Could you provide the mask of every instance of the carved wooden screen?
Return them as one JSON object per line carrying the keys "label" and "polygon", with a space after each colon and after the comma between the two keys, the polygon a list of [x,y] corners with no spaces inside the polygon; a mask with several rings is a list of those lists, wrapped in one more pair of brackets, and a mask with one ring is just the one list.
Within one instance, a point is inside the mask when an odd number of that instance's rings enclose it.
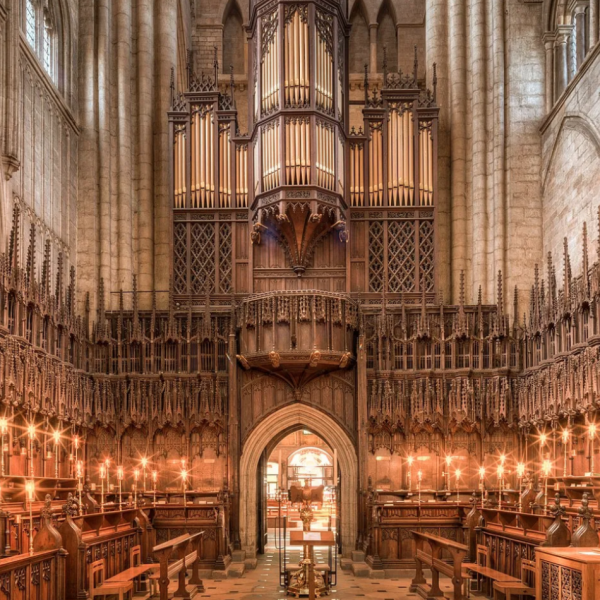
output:
{"label": "carved wooden screen", "polygon": [[348,139],[349,203],[354,234],[357,238],[352,258],[353,290],[374,293],[410,294],[431,293],[435,291],[435,218],[437,187],[437,128],[438,110],[435,104],[435,92],[424,91],[417,86],[416,67],[412,75],[385,74],[385,86],[381,93],[369,93],[368,79],[365,80],[364,126],[357,131],[353,128]]}

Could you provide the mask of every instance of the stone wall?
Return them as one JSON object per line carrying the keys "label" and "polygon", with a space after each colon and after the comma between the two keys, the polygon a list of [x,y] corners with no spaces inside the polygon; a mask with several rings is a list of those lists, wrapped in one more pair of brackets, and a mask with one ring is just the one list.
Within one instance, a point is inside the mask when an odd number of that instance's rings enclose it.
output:
{"label": "stone wall", "polygon": [[[564,238],[568,240],[572,271],[577,274],[582,268],[582,239],[573,233],[581,232],[584,221],[588,223],[588,244],[591,251],[598,239],[597,220],[598,192],[598,180],[600,176],[600,100],[598,94],[598,83],[600,79],[600,46],[597,45],[589,54],[577,75],[549,114],[542,127],[542,158],[544,253],[551,252],[556,262],[561,260]],[[596,259],[595,253],[590,253],[591,261]]]}

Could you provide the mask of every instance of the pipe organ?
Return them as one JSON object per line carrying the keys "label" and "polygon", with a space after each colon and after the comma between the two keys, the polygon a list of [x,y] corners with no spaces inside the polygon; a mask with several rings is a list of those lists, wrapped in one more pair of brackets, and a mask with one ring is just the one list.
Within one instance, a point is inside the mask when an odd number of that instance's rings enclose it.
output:
{"label": "pipe organ", "polygon": [[[249,100],[253,105],[246,135],[239,134],[233,80],[221,75],[215,56],[214,73],[197,76],[189,66],[187,90],[177,95],[173,89],[173,107],[169,114],[172,140],[172,191],[173,195],[175,290],[195,296],[200,288],[192,284],[194,268],[212,255],[218,262],[223,251],[227,273],[235,271],[230,252],[219,245],[221,225],[199,225],[212,219],[198,216],[197,211],[219,211],[215,219],[230,218],[236,222],[222,235],[239,240],[241,235],[258,247],[267,235],[281,244],[293,271],[300,277],[310,266],[316,245],[330,234],[347,243],[353,229],[362,236],[360,222],[368,222],[365,245],[371,249],[367,269],[361,266],[362,280],[349,288],[363,292],[417,293],[434,291],[433,257],[435,230],[437,135],[438,110],[434,91],[424,90],[417,78],[417,64],[411,74],[385,72],[381,90],[374,89],[365,73],[363,123],[358,129],[349,126],[347,55],[349,28],[345,6],[320,2],[275,3],[262,0],[252,4],[249,32]],[[214,243],[212,253],[200,255],[192,248],[205,246]],[[225,217],[224,210],[245,210],[249,213]],[[250,277],[245,266],[246,290],[251,291]],[[381,273],[392,271],[385,279]]]}

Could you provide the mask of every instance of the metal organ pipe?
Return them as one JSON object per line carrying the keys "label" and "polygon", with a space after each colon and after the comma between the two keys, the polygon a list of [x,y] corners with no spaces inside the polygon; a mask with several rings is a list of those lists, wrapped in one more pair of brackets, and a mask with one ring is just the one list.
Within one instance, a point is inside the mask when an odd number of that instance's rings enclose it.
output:
{"label": "metal organ pipe", "polygon": [[247,183],[248,179],[247,162],[247,157],[248,145],[244,144],[236,147],[236,205],[240,208],[246,208],[248,205],[248,187]]}
{"label": "metal organ pipe", "polygon": [[309,66],[309,33],[306,6],[291,6],[286,8],[285,31],[284,35],[285,39],[284,79],[285,101],[286,106],[301,107],[307,106],[309,102],[309,87],[310,83]]}
{"label": "metal organ pipe", "polygon": [[185,162],[186,158],[185,145],[185,126],[181,125],[175,128],[174,143],[174,198],[175,208],[184,208],[186,204],[186,175]]}
{"label": "metal organ pipe", "polygon": [[274,11],[271,15],[267,16],[263,24],[263,53],[261,63],[261,104],[263,113],[267,114],[278,108],[279,104],[278,98],[279,94],[279,75],[278,28],[277,11]]}
{"label": "metal organ pipe", "polygon": [[231,139],[230,134],[231,128],[230,124],[222,126],[219,136],[219,185],[220,201],[219,206],[222,208],[231,208],[231,151],[230,153]]}
{"label": "metal organ pipe", "polygon": [[420,191],[420,204],[428,206],[433,205],[433,144],[431,134],[430,124],[423,124],[419,133],[419,142],[420,158],[419,163]]}
{"label": "metal organ pipe", "polygon": [[388,201],[390,206],[414,206],[413,145],[413,135],[412,114],[408,106],[394,105],[390,108],[388,130]]}

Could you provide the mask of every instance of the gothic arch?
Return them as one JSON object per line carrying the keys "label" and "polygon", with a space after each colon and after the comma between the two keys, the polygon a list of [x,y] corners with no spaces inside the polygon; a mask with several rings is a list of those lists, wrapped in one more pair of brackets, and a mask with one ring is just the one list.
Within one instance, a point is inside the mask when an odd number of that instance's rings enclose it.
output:
{"label": "gothic arch", "polygon": [[397,21],[394,6],[390,0],[384,0],[381,5],[378,13],[377,20],[378,27],[377,34],[377,72],[383,72],[383,49],[386,45],[388,71],[393,72],[397,71],[398,66],[397,62],[398,54],[398,43],[396,25]]}
{"label": "gothic arch", "polygon": [[279,434],[294,427],[310,427],[311,431],[321,437],[333,448],[337,450],[341,473],[341,531],[343,555],[348,557],[355,546],[357,535],[357,507],[358,461],[354,445],[342,428],[330,417],[314,408],[299,403],[286,406],[269,415],[254,428],[245,441],[240,461],[240,489],[244,491],[240,498],[240,520],[239,524],[241,544],[247,555],[254,557],[256,553],[256,538],[257,516],[256,512],[257,490],[257,471],[262,453],[271,441]]}
{"label": "gothic arch", "polygon": [[588,141],[593,145],[600,159],[600,132],[594,123],[584,113],[573,113],[565,115],[559,127],[558,132],[552,144],[552,146],[547,164],[543,170],[542,181],[542,193],[544,192],[548,178],[553,166],[555,155],[563,134],[567,130],[577,131]]}
{"label": "gothic arch", "polygon": [[368,64],[370,53],[369,28],[370,18],[364,3],[360,0],[356,0],[350,14],[350,21],[352,25],[350,34],[349,57],[349,69],[350,73],[362,73],[364,68],[364,64]]}
{"label": "gothic arch", "polygon": [[244,31],[244,18],[237,0],[230,0],[227,5],[227,9],[224,14],[223,25],[223,47],[222,51],[223,61],[223,72],[229,73],[230,65],[233,66],[233,74],[244,74],[246,70]]}

